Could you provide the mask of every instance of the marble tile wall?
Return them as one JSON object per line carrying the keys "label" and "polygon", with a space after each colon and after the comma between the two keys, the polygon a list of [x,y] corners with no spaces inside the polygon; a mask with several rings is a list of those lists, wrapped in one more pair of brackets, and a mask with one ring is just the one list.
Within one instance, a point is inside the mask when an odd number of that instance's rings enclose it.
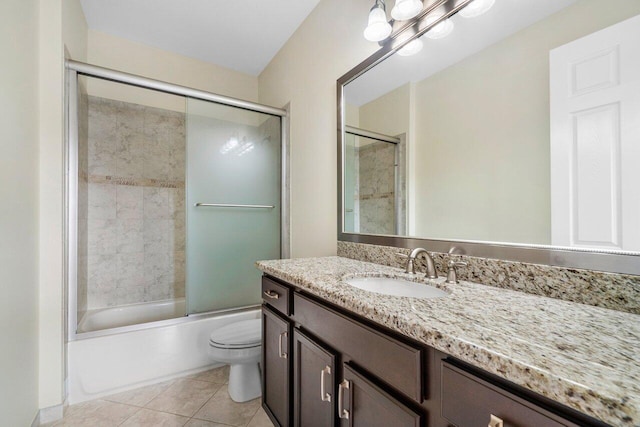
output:
{"label": "marble tile wall", "polygon": [[[587,270],[582,270],[535,264],[464,256],[460,258],[469,264],[457,270],[459,280],[465,280],[491,286],[525,292],[531,294],[553,298],[636,314],[640,314],[640,276],[609,273]],[[398,256],[398,252],[408,254],[410,249],[338,241],[338,256],[400,268],[404,268],[404,259]],[[438,271],[441,276],[446,275],[446,265],[449,255],[438,253],[432,253]],[[418,262],[417,270],[424,271],[424,265]]]}
{"label": "marble tile wall", "polygon": [[93,97],[88,98],[88,187],[87,270],[88,282],[87,309],[161,300],[184,296],[185,276],[184,270],[185,232],[185,116],[181,113]]}

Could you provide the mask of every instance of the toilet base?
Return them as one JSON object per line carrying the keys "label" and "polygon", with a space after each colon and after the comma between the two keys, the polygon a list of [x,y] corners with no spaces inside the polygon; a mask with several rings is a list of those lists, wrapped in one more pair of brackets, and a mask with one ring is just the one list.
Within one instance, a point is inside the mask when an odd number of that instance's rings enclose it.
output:
{"label": "toilet base", "polygon": [[228,387],[228,393],[232,400],[239,403],[245,402],[260,397],[261,393],[261,377],[258,363],[250,363],[246,364],[231,364],[230,369]]}

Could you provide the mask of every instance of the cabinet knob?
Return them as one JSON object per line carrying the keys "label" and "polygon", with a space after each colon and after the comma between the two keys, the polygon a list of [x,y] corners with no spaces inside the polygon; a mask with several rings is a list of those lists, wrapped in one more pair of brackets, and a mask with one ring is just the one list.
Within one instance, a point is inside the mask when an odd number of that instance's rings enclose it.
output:
{"label": "cabinet knob", "polygon": [[488,426],[489,427],[503,427],[504,425],[504,423],[502,419],[492,414],[490,414],[490,420]]}
{"label": "cabinet knob", "polygon": [[325,374],[331,375],[331,370],[330,366],[325,366],[325,368],[321,370],[321,379],[320,383],[321,387],[321,400],[324,402],[331,402],[331,394],[326,392],[325,383]]}
{"label": "cabinet knob", "polygon": [[283,337],[287,337],[288,335],[287,331],[283,332],[279,335],[279,354],[280,358],[287,359],[287,353],[285,352],[283,352],[283,342],[282,344]]}
{"label": "cabinet knob", "polygon": [[350,382],[345,379],[339,384],[338,397],[338,406],[339,418],[344,419],[349,419],[349,415],[350,415],[348,410],[344,409],[344,390],[349,390],[350,386]]}

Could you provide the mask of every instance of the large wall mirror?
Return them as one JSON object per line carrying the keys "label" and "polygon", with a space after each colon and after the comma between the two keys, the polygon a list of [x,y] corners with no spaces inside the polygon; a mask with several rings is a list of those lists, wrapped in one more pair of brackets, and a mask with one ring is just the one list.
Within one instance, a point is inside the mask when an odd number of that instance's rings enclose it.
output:
{"label": "large wall mirror", "polygon": [[[635,274],[640,274],[640,63],[640,0],[496,0],[480,17],[464,11],[473,0],[425,1],[424,13],[382,45],[379,51],[338,80],[339,166],[339,240],[407,247],[420,245],[435,251],[446,251],[453,245],[472,255]],[[416,53],[413,47],[421,42],[423,48]]]}

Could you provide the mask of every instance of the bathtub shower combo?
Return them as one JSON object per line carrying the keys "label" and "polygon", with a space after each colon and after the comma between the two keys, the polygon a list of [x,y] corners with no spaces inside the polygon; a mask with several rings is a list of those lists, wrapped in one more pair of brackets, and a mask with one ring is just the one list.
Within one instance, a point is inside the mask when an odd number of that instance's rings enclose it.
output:
{"label": "bathtub shower combo", "polygon": [[240,401],[259,395],[258,364],[260,340],[260,272],[253,266],[256,260],[288,256],[286,190],[286,111],[69,60],[67,64],[67,233],[68,286],[67,335],[67,372],[66,393],[71,404],[209,368],[214,364],[231,363],[230,395]]}

